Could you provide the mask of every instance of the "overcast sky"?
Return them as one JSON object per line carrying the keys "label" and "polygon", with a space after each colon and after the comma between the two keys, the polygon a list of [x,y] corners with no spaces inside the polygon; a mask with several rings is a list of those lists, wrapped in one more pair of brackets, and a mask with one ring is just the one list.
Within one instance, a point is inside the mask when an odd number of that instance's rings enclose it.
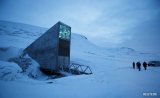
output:
{"label": "overcast sky", "polygon": [[71,26],[72,28],[72,32],[82,34],[89,38],[94,43],[104,47],[114,47],[125,46],[130,47],[136,49],[140,51],[149,52],[160,53],[160,44],[159,46],[160,38],[160,0],[0,0],[0,20],[4,20],[24,23],[49,28],[53,25],[58,21],[61,21]]}

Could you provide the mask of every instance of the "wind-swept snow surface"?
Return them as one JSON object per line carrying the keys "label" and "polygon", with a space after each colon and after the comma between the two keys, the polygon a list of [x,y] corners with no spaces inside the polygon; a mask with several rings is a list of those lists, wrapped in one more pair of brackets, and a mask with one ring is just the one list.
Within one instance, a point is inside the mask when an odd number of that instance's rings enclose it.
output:
{"label": "wind-swept snow surface", "polygon": [[[144,98],[146,93],[150,94],[147,98],[151,97],[158,98],[160,97],[160,68],[156,67],[149,67],[145,71],[142,67],[142,71],[138,71],[137,69],[132,69],[132,62],[135,61],[135,62],[140,61],[140,62],[152,60],[158,60],[160,59],[159,55],[137,52],[136,50],[125,47],[119,48],[102,48],[95,45],[88,41],[84,36],[72,33],[71,48],[71,62],[75,62],[80,64],[84,64],[90,66],[94,74],[88,75],[74,75],[66,77],[55,79],[49,79],[44,76],[41,72],[39,72],[37,67],[38,65],[36,62],[32,61],[32,65],[28,71],[31,73],[39,75],[39,79],[28,77],[28,74],[24,73],[17,63],[9,62],[9,59],[19,56],[24,48],[30,44],[43,33],[48,29],[17,23],[8,22],[4,21],[0,21],[0,82],[0,98]],[[156,95],[151,95],[150,93],[158,94]]]}

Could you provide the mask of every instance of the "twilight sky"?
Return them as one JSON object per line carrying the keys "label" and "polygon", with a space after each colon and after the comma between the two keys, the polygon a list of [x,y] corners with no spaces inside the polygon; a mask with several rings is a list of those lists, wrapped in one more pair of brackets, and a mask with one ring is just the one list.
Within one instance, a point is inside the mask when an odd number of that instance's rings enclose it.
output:
{"label": "twilight sky", "polygon": [[160,1],[158,0],[0,0],[0,20],[4,20],[24,23],[49,28],[53,25],[58,21],[61,21],[71,26],[72,28],[72,32],[78,33],[87,36],[89,40],[90,40],[94,43],[104,47],[117,47],[124,46],[133,48],[139,51],[158,53],[160,53]]}

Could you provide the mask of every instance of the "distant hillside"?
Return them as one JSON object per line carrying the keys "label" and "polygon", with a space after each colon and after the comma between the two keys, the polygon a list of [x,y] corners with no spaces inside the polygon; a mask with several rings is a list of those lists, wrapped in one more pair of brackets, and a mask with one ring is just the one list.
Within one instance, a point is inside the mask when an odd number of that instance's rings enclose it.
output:
{"label": "distant hillside", "polygon": [[[138,52],[135,50],[131,48],[126,47],[116,48],[104,48],[97,46],[89,41],[85,36],[79,34],[73,33],[72,32],[71,41],[71,55],[73,60],[78,57],[82,58],[85,54],[93,55],[101,57],[105,56],[105,58],[114,59],[120,59],[124,58],[137,59],[137,58],[142,59],[152,59],[159,58],[159,56],[154,54],[142,53]],[[0,21],[0,49],[1,47],[0,51],[2,51],[4,49],[2,48],[9,49],[12,47],[15,47],[12,49],[17,50],[14,48],[20,49],[24,49],[36,39],[42,35],[48,28],[39,27],[21,23],[10,22],[6,21]]]}

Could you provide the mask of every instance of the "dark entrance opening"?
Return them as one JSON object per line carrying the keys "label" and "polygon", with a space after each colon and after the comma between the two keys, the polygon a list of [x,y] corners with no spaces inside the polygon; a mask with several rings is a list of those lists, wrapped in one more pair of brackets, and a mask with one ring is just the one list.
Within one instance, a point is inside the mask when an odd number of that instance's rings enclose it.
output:
{"label": "dark entrance opening", "polygon": [[58,55],[61,56],[70,56],[70,41],[62,39],[59,39],[59,48]]}

